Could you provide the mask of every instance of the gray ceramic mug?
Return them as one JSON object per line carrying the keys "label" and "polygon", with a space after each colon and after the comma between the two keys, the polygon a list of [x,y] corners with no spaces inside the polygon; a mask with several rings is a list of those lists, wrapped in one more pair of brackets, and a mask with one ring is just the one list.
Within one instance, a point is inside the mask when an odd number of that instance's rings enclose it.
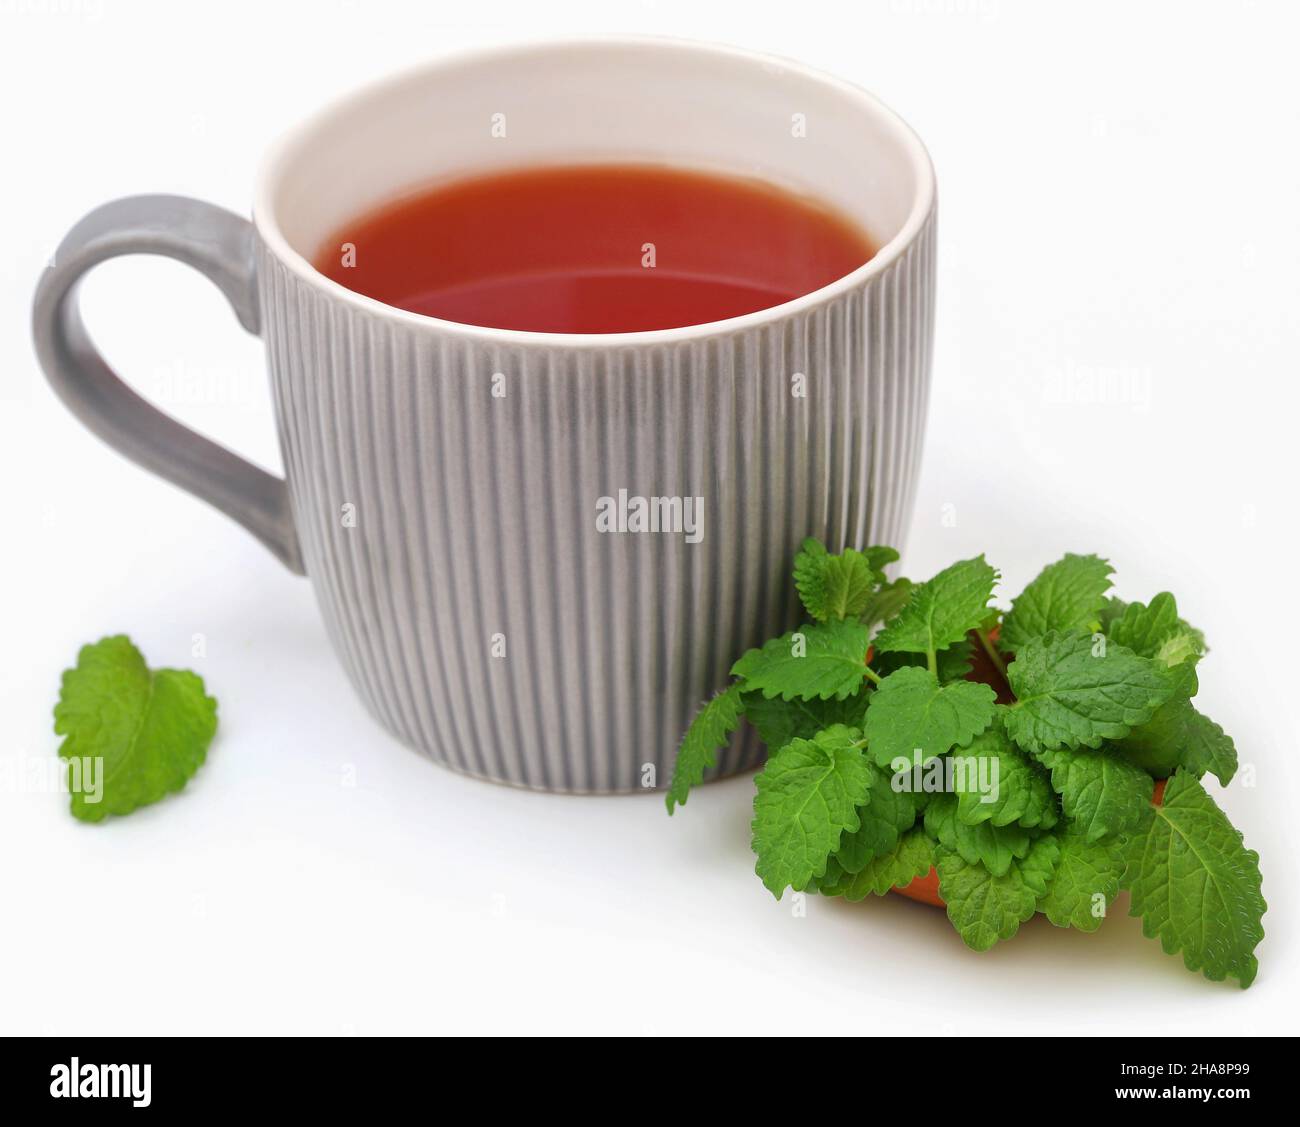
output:
{"label": "gray ceramic mug", "polygon": [[[332,642],[364,702],[389,731],[441,764],[476,776],[550,791],[613,792],[667,785],[674,748],[697,705],[724,682],[738,652],[791,625],[799,614],[787,573],[799,541],[810,534],[832,545],[900,542],[912,504],[926,407],[933,317],[935,191],[932,168],[920,141],[898,118],[862,90],[788,61],[723,47],[649,39],[601,39],[501,49],[450,58],[364,90],[318,115],[277,147],[260,176],[252,223],[203,202],[164,196],[125,198],[95,210],[69,232],[39,284],[33,316],[37,353],[54,388],[80,420],[124,454],[227,512],[313,583]],[[405,312],[349,291],[310,266],[323,241],[351,219],[411,188],[473,173],[546,163],[657,161],[755,176],[826,201],[858,221],[882,248],[868,264],[823,289],[762,312],[689,328],[615,335],[562,335],[478,328]],[[136,253],[167,255],[195,266],[223,289],[244,328],[265,337],[286,478],[279,480],[171,420],[129,390],[98,355],[78,315],[77,280],[100,260]],[[761,748],[744,733],[720,754],[716,775],[755,765]],[[659,532],[625,530],[637,497],[657,506]]]}

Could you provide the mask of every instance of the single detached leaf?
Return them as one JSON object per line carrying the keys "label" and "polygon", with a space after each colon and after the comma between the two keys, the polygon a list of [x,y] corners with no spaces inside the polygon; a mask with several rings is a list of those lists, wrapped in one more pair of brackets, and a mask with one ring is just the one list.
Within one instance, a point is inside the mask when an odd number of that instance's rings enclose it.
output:
{"label": "single detached leaf", "polygon": [[1099,747],[1104,739],[1120,739],[1148,720],[1175,690],[1168,673],[1153,661],[1139,656],[1122,646],[1083,634],[1052,633],[1024,643],[1007,669],[1010,686],[1018,701],[1007,709],[1004,720],[1009,735],[1024,749],[1035,752],[1064,747]]}
{"label": "single detached leaf", "polygon": [[875,771],[873,776],[868,803],[857,810],[862,823],[856,831],[844,834],[835,859],[844,873],[851,875],[857,873],[875,857],[891,852],[897,845],[900,835],[915,824],[918,812],[918,796],[908,791],[894,790],[892,776],[885,772]]}
{"label": "single detached leaf", "polygon": [[1127,605],[1122,615],[1112,621],[1106,631],[1108,638],[1142,656],[1152,658],[1169,667],[1199,660],[1205,651],[1203,635],[1183,621],[1179,616],[1174,596],[1166,591],[1154,596],[1150,604],[1132,603]]}
{"label": "single detached leaf", "polygon": [[671,784],[666,796],[667,810],[672,814],[676,805],[686,803],[690,789],[701,782],[706,771],[716,764],[716,752],[727,744],[730,736],[737,726],[745,708],[739,684],[735,684],[718,693],[698,711],[687,731],[677,753]]}
{"label": "single detached leaf", "polygon": [[1024,644],[1051,631],[1067,632],[1086,630],[1097,620],[1111,584],[1112,567],[1107,561],[1094,555],[1067,554],[1064,558],[1046,567],[1023,591],[1004,618],[999,643],[1002,648],[1017,653]]}
{"label": "single detached leaf", "polygon": [[996,826],[1015,824],[1028,828],[1050,828],[1058,821],[1057,800],[1044,770],[1011,742],[999,722],[994,722],[965,749],[955,756],[954,790],[958,797],[957,818],[971,826],[987,821]]}
{"label": "single detached leaf", "polygon": [[1263,937],[1262,916],[1266,910],[1256,852],[1246,849],[1242,837],[1192,774],[1179,771],[1171,778],[1146,832],[1131,840],[1124,883],[1131,890],[1131,914],[1142,916],[1144,935],[1159,939],[1166,954],[1182,953],[1187,968],[1217,982],[1232,974],[1246,988],[1258,973],[1254,950]]}
{"label": "single detached leaf", "polygon": [[812,878],[825,875],[827,859],[839,846],[844,831],[855,832],[861,824],[857,809],[869,801],[873,769],[863,753],[863,741],[856,730],[838,725],[820,733],[812,740],[795,739],[770,758],[756,780],[752,848],[758,856],[756,871],[765,885],[779,900],[786,887],[804,890]]}
{"label": "single detached leaf", "polygon": [[1046,914],[1052,924],[1090,932],[1096,930],[1105,918],[1106,910],[1118,894],[1125,869],[1125,839],[1117,837],[1099,841],[1090,840],[1077,823],[1067,823],[1057,835],[1059,858],[1046,893],[1039,902],[1038,909]]}
{"label": "single detached leaf", "polygon": [[869,627],[892,618],[906,605],[915,586],[910,579],[900,577],[891,583],[883,584],[869,597],[860,614],[860,621]]}
{"label": "single detached leaf", "polygon": [[988,615],[988,603],[998,576],[996,570],[987,563],[982,555],[973,559],[961,561],[940,572],[928,581],[913,588],[907,602],[899,613],[873,638],[873,645],[879,652],[900,651],[922,653],[939,650],[964,639],[968,632],[980,626]]}
{"label": "single detached leaf", "polygon": [[810,538],[805,541],[795,560],[794,577],[797,590],[808,613],[820,622],[859,616],[876,586],[884,580],[884,574],[875,568],[868,556],[852,548],[847,548],[838,555],[830,555],[819,541]]}
{"label": "single detached leaf", "polygon": [[873,761],[883,767],[891,767],[899,757],[915,763],[914,751],[920,753],[921,761],[944,754],[955,746],[965,746],[991,722],[997,695],[991,687],[975,682],[959,681],[943,686],[924,668],[904,667],[886,677],[872,695],[867,713],[866,734]]}
{"label": "single detached leaf", "polygon": [[960,854],[941,847],[937,865],[940,894],[945,902],[949,919],[967,945],[977,951],[987,950],[1000,940],[1012,939],[1021,924],[1034,914],[1038,900],[1046,893],[1059,851],[1054,835],[1045,835],[1035,841],[1024,858],[996,876],[980,864],[968,861]]}
{"label": "single detached leaf", "polygon": [[974,826],[964,822],[957,815],[957,795],[945,793],[933,797],[925,808],[924,825],[928,833],[947,849],[958,853],[969,864],[981,863],[994,876],[1006,875],[1014,861],[1027,855],[1033,840],[1031,833],[1019,825],[995,826],[986,821]]}
{"label": "single detached leaf", "polygon": [[1086,840],[1092,841],[1138,829],[1149,816],[1154,783],[1150,775],[1108,748],[1099,750],[1067,749],[1041,753],[1038,760],[1051,771],[1052,786],[1060,795],[1065,813]]}
{"label": "single detached leaf", "polygon": [[935,864],[934,849],[930,839],[922,827],[916,827],[901,835],[892,850],[868,860],[856,874],[848,874],[839,869],[835,882],[823,881],[820,890],[824,895],[841,896],[856,903],[871,894],[883,895],[895,887],[904,887],[916,878],[927,875]]}
{"label": "single detached leaf", "polygon": [[203,762],[217,726],[215,699],[206,695],[202,679],[190,671],[170,669],[149,670],[142,655],[125,635],[105,638],[80,650],[76,666],[63,674],[60,698],[54,710],[56,733],[64,736],[58,755],[75,763],[81,785],[72,791],[71,813],[82,821],[98,822],[109,814],[124,815],[182,789]]}
{"label": "single detached leaf", "polygon": [[796,737],[809,739],[823,729],[838,724],[859,728],[863,726],[871,689],[865,684],[858,692],[841,700],[768,699],[759,692],[745,692],[742,707],[745,717],[754,727],[770,753],[778,750]]}
{"label": "single detached leaf", "polygon": [[869,629],[858,621],[844,620],[803,627],[746,653],[733,665],[732,674],[744,680],[743,691],[759,691],[765,698],[842,699],[857,693],[865,678]]}

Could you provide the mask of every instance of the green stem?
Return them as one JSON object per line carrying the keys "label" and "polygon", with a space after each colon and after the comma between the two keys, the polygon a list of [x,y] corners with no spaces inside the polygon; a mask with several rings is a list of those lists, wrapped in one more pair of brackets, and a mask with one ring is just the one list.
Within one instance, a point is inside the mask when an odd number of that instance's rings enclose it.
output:
{"label": "green stem", "polygon": [[868,666],[864,666],[865,673],[868,679],[872,681],[874,685],[879,686],[883,679],[873,670]]}
{"label": "green stem", "polygon": [[982,629],[977,629],[976,633],[986,654],[995,668],[1004,680],[1008,680],[1006,664],[992,643],[986,631]]}
{"label": "green stem", "polygon": [[937,654],[934,648],[927,649],[927,668],[931,674],[937,678]]}

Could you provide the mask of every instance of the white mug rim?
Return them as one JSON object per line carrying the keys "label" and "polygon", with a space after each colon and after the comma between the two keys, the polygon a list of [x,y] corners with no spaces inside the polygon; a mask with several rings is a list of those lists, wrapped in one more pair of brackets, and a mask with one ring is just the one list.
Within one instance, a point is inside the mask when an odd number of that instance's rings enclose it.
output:
{"label": "white mug rim", "polygon": [[[787,57],[727,45],[674,37],[633,35],[596,35],[530,41],[450,52],[364,85],[326,104],[280,138],[270,149],[259,171],[254,194],[253,222],[261,240],[273,256],[308,285],[367,314],[449,334],[506,345],[581,348],[666,345],[744,332],[759,326],[799,315],[861,287],[888,269],[909,248],[924,227],[933,208],[936,191],[932,160],[917,134],[898,114],[860,86]],[[487,327],[451,321],[398,308],[350,289],[321,273],[284,237],[273,206],[275,190],[289,158],[301,139],[351,104],[368,99],[449,65],[490,62],[499,58],[603,45],[614,47],[642,46],[709,53],[782,67],[858,101],[890,130],[911,163],[917,189],[904,225],[865,264],[826,285],[775,306],[731,318],[666,329],[613,333],[556,333]]]}

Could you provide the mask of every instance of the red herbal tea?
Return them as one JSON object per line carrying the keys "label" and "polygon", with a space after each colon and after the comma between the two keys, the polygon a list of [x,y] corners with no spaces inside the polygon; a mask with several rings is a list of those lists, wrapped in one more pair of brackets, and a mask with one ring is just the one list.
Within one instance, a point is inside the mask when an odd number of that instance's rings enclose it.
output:
{"label": "red herbal tea", "polygon": [[343,227],[320,250],[314,264],[322,273],[350,289],[396,307],[452,321],[494,328],[560,333],[613,333],[665,329],[720,320],[768,308],[819,288],[855,270],[876,253],[870,239],[853,222],[828,207],[757,180],[656,166],[596,165],[517,170],[454,181],[400,199]]}

